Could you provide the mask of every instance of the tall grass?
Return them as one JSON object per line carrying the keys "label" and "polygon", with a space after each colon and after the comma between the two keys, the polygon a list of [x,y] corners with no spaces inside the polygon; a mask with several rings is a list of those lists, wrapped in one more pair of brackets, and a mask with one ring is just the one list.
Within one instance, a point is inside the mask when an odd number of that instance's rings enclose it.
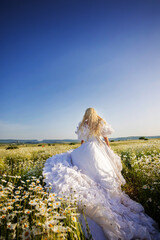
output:
{"label": "tall grass", "polygon": [[17,149],[8,150],[1,147],[0,152],[1,152],[0,167],[1,174],[0,181],[0,225],[1,239],[27,239],[25,240],[34,239],[53,239],[92,239],[91,235],[86,236],[82,230],[82,225],[79,219],[80,214],[77,209],[77,200],[72,196],[64,196],[60,197],[55,194],[50,192],[51,187],[46,188],[43,180],[42,173],[43,165],[47,158],[53,155],[70,149],[71,147],[64,145],[57,145],[50,147],[46,146],[42,148],[36,147],[21,147]]}
{"label": "tall grass", "polygon": [[[46,145],[39,146],[31,145],[18,146],[18,149],[7,149],[8,146],[0,146],[0,228],[2,239],[89,239],[93,239],[88,230],[88,236],[86,236],[82,230],[82,226],[79,220],[79,213],[77,209],[76,199],[72,196],[68,197],[64,196],[61,198],[55,194],[50,192],[50,187],[45,189],[45,184],[42,175],[42,169],[47,158],[53,155],[64,152],[79,146],[79,144],[72,145],[64,144]],[[141,140],[113,142],[110,144],[112,149],[121,157],[123,166],[122,174],[126,180],[126,184],[122,188],[131,198],[141,203],[144,207],[147,214],[160,223],[159,219],[160,211],[159,197],[160,195],[160,139],[145,141]]]}
{"label": "tall grass", "polygon": [[156,140],[140,141],[142,140],[136,141],[132,141],[122,142],[118,145],[116,144],[112,146],[117,154],[121,157],[123,165],[123,169],[122,173],[127,183],[122,188],[132,199],[137,201],[143,205],[146,213],[154,219],[160,224],[160,200],[159,202],[160,196],[160,139],[154,139]]}

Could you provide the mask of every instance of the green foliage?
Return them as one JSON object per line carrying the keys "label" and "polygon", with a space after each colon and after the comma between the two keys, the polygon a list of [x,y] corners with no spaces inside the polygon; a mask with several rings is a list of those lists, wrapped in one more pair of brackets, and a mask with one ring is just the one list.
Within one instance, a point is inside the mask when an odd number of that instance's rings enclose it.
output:
{"label": "green foliage", "polygon": [[75,142],[71,142],[71,143],[68,144],[70,145],[75,145],[76,143]]}
{"label": "green foliage", "polygon": [[10,145],[5,149],[7,150],[14,149],[18,149],[18,146],[14,145]]}
{"label": "green foliage", "polygon": [[72,149],[69,145],[59,144],[53,147],[43,146],[24,146],[18,149],[9,151],[4,148],[0,149],[1,158],[0,159],[0,189],[1,193],[0,198],[0,231],[3,238],[1,239],[33,239],[37,240],[44,239],[56,240],[58,239],[75,240],[73,239],[84,240],[89,239],[89,237],[85,236],[78,218],[79,216],[76,199],[69,196],[64,196],[60,197],[55,194],[50,195],[50,187],[46,188],[42,174],[42,170],[46,159],[55,154]]}
{"label": "green foliage", "polygon": [[148,140],[148,138],[144,137],[139,137],[139,140]]}
{"label": "green foliage", "polygon": [[[123,168],[122,173],[126,181],[126,185],[122,186],[122,190],[126,192],[130,197],[143,205],[146,213],[154,219],[160,224],[159,215],[160,217],[160,206],[159,202],[160,190],[160,139],[150,139],[147,141],[131,140],[125,141],[121,141],[111,142],[110,147],[121,157]],[[51,146],[45,145],[44,147],[40,146],[33,145],[27,145],[21,146],[17,149],[11,149],[6,150],[6,146],[1,146],[0,151],[0,175],[6,174],[8,176],[13,176],[13,178],[9,177],[4,179],[8,182],[11,182],[17,186],[15,187],[21,186],[23,180],[26,184],[26,180],[29,179],[35,178],[40,180],[40,184],[44,187],[42,176],[42,169],[47,158],[48,158],[56,154],[58,154],[80,146],[80,143],[74,145],[66,144],[51,144]],[[79,239],[84,239],[81,232],[80,228],[75,222],[75,226],[78,232]],[[68,233],[68,239],[74,239],[74,235],[72,233]],[[8,183],[2,183],[3,186]],[[20,179],[17,177],[21,177]]]}
{"label": "green foliage", "polygon": [[122,188],[132,199],[137,201],[143,205],[146,213],[154,219],[160,224],[160,218],[159,220],[160,210],[159,198],[160,194],[160,176],[159,172],[160,166],[160,151],[159,144],[156,144],[157,140],[153,140],[149,146],[147,143],[129,146],[126,145],[123,149],[121,146],[121,149],[116,146],[117,150],[117,153],[121,156],[123,167],[122,173],[127,182]]}
{"label": "green foliage", "polygon": [[39,240],[44,239],[55,240],[59,239],[74,240],[74,239],[81,240],[90,239],[85,236],[82,230],[81,225],[78,218],[79,216],[76,199],[71,196],[63,196],[59,197],[57,194],[50,192],[50,187],[44,189],[41,183],[42,181],[42,177],[37,178],[33,176],[25,179],[20,176],[11,176],[3,175],[3,178],[0,178],[0,189],[1,193],[0,198],[0,213],[0,230],[2,239],[34,239]]}

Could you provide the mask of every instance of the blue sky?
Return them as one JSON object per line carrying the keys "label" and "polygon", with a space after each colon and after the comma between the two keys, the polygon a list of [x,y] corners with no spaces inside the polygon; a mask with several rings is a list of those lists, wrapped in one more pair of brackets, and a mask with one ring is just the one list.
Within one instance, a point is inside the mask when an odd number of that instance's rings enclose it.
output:
{"label": "blue sky", "polygon": [[1,1],[0,13],[2,18],[0,30],[1,34],[0,45],[0,63],[1,67],[0,72],[1,85],[0,96],[1,107],[0,116],[0,138],[39,139],[53,139],[76,138],[75,131],[77,124],[82,118],[86,108],[93,107],[97,110],[98,114],[111,124],[115,131],[110,137],[116,137],[146,135],[160,135],[160,113],[159,109],[160,95],[160,2],[152,0],[116,1],[99,0],[49,1],[35,0],[13,1]]}

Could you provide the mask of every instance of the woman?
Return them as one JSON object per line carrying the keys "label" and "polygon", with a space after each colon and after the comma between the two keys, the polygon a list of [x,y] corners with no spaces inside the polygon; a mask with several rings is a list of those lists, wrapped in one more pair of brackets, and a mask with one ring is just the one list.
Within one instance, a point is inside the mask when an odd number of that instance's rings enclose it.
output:
{"label": "woman", "polygon": [[157,223],[145,213],[142,205],[130,199],[128,195],[122,192],[121,188],[126,182],[121,173],[122,166],[120,157],[111,150],[107,136],[113,132],[112,127],[103,119],[97,114],[94,108],[88,108],[85,112],[82,120],[78,125],[76,133],[81,142],[81,146],[73,150],[53,156],[46,161],[43,171],[43,174],[45,178],[46,186],[51,185],[55,193],[69,195],[72,193],[77,197],[80,210],[85,205],[85,212],[88,217],[88,221],[93,238],[97,240],[107,239],[112,240],[124,240],[139,239],[156,240],[160,239],[160,235]]}

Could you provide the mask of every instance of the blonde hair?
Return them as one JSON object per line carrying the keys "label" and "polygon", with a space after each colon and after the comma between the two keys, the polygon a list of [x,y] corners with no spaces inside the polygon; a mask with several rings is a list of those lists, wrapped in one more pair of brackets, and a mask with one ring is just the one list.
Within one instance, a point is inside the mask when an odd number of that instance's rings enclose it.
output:
{"label": "blonde hair", "polygon": [[82,120],[79,126],[78,130],[82,131],[84,124],[85,126],[86,122],[89,128],[89,134],[88,138],[90,136],[94,136],[96,137],[101,135],[101,127],[103,123],[106,124],[107,124],[105,120],[99,116],[94,108],[87,108],[84,115]]}

